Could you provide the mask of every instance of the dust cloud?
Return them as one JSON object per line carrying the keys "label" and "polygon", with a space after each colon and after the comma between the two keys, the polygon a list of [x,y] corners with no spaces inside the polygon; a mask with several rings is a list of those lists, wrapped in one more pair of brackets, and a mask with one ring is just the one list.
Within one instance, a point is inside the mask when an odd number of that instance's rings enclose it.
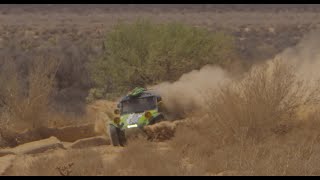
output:
{"label": "dust cloud", "polygon": [[320,79],[320,72],[319,74],[320,66],[320,53],[319,49],[320,45],[320,29],[317,29],[304,36],[302,39],[296,46],[288,48],[281,53],[275,56],[275,59],[280,59],[293,66],[297,76],[298,77],[303,80],[313,81],[316,80]]}
{"label": "dust cloud", "polygon": [[[227,71],[219,67],[210,65],[207,65],[199,70],[194,70],[181,76],[179,80],[172,83],[168,82],[164,82],[157,85],[148,87],[148,88],[161,95],[167,111],[171,116],[172,119],[181,118],[185,118],[189,112],[193,112],[201,110],[205,105],[206,94],[220,87],[230,84],[231,80],[234,79]],[[319,49],[320,45],[320,29],[313,31],[306,35],[302,39],[296,46],[288,48],[282,52],[278,54],[272,59],[265,61],[272,70],[275,61],[279,60],[283,62],[293,69],[294,74],[298,80],[302,80],[308,86],[314,86],[319,84],[320,74],[320,53]],[[258,67],[262,64],[257,64],[252,67]]]}
{"label": "dust cloud", "polygon": [[164,82],[154,86],[149,87],[147,88],[161,95],[166,109],[170,117],[168,118],[182,118],[189,113],[201,110],[205,106],[206,92],[211,91],[219,87],[226,85],[230,80],[230,75],[226,71],[219,67],[210,65],[206,65],[199,70],[194,70],[188,73],[182,75],[179,80],[172,83],[168,82]]}

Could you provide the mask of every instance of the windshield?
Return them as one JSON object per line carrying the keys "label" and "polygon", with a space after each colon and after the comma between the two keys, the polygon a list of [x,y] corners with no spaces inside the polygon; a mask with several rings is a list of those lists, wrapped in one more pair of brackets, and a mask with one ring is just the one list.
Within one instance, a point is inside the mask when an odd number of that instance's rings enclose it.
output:
{"label": "windshield", "polygon": [[122,102],[121,114],[134,113],[139,113],[143,112],[147,110],[151,110],[156,108],[156,102],[154,97],[145,97],[147,98],[142,98],[132,99]]}

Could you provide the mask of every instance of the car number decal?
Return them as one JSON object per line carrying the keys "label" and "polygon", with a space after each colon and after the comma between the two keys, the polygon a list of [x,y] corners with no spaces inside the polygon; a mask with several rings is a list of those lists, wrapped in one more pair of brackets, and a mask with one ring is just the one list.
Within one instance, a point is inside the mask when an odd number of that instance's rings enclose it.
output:
{"label": "car number decal", "polygon": [[137,124],[139,119],[142,115],[143,114],[130,114],[127,119],[127,123],[130,125],[135,124]]}

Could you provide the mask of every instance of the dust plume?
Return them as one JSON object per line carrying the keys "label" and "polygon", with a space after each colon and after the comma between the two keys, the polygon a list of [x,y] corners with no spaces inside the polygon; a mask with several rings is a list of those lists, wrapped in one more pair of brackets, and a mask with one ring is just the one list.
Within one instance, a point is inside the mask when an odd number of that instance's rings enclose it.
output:
{"label": "dust plume", "polygon": [[172,83],[168,82],[164,82],[147,89],[151,89],[162,96],[165,107],[168,113],[171,117],[168,118],[183,118],[186,113],[190,113],[201,109],[205,104],[205,96],[202,95],[206,92],[210,91],[226,84],[229,82],[230,78],[229,74],[226,71],[219,67],[210,65],[206,65],[199,70],[194,70],[188,73],[182,75],[179,80]]}
{"label": "dust plume", "polygon": [[[206,105],[205,102],[207,92],[213,92],[211,91],[230,83],[231,79],[231,75],[225,70],[219,67],[210,65],[207,65],[199,70],[194,70],[181,76],[179,80],[172,83],[168,82],[164,82],[154,86],[148,87],[151,89],[161,95],[167,111],[172,117],[169,118],[183,118],[187,112],[191,113],[192,112],[201,110]],[[279,60],[284,63],[289,67],[292,67],[295,75],[298,80],[302,80],[307,89],[312,86],[315,86],[320,78],[320,52],[318,49],[320,46],[320,30],[316,30],[306,35],[296,46],[288,48],[271,59],[262,64],[269,64],[269,69],[272,70],[277,60]],[[251,71],[261,66],[261,64],[257,64],[252,67]]]}
{"label": "dust plume", "polygon": [[317,30],[312,31],[304,36],[301,40],[296,46],[288,48],[274,58],[274,60],[281,60],[293,68],[292,71],[294,72],[296,79],[301,83],[296,83],[296,88],[299,88],[301,85],[305,90],[303,94],[306,97],[311,95],[315,97],[318,104],[320,99],[320,87],[319,89],[320,75],[319,71],[320,69],[320,53],[319,49],[320,45],[320,29],[315,29]]}
{"label": "dust plume", "polygon": [[311,32],[302,38],[302,39],[296,46],[288,48],[281,53],[276,56],[275,59],[280,59],[294,66],[295,70],[296,73],[298,77],[304,80],[312,81],[320,79],[320,72],[319,74],[320,66],[320,53],[319,49],[320,45],[320,29],[318,29]]}

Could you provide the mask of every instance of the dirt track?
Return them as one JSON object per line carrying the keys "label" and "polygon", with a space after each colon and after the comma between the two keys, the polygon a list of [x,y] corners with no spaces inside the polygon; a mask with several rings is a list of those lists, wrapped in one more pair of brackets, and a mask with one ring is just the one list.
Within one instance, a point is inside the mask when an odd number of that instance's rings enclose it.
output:
{"label": "dirt track", "polygon": [[[15,170],[20,168],[24,169],[28,167],[31,163],[42,157],[55,157],[57,158],[70,151],[75,150],[81,150],[85,151],[90,150],[94,150],[102,155],[101,159],[102,159],[103,164],[107,165],[111,164],[114,159],[118,157],[118,154],[127,147],[115,147],[110,144],[110,140],[105,136],[97,136],[95,137],[80,139],[74,142],[63,142],[55,137],[51,137],[46,139],[35,141],[20,145],[14,148],[0,149],[0,175],[15,175],[20,173]],[[157,124],[149,127],[148,131],[149,135],[154,137],[150,143],[155,143],[157,151],[160,152],[168,152],[170,149],[168,145],[165,140],[169,139],[173,136],[169,137],[164,135],[169,133],[170,135],[174,134],[174,130],[177,123],[173,122],[162,122],[161,124]]]}
{"label": "dirt track", "polygon": [[77,141],[73,143],[63,142],[59,141],[56,137],[52,137],[47,139],[43,140],[36,141],[24,144],[14,148],[2,150],[0,150],[0,154],[2,154],[2,157],[0,157],[0,175],[11,175],[6,171],[10,171],[10,167],[15,166],[28,166],[28,162],[30,162],[38,157],[45,156],[58,156],[67,151],[71,149],[95,149],[99,151],[104,154],[103,159],[106,162],[113,159],[117,152],[121,151],[122,147],[114,147],[109,145],[109,141],[103,137],[98,137],[83,139]]}
{"label": "dirt track", "polygon": [[[82,139],[77,141],[73,143],[61,142],[54,137],[48,138],[48,139],[31,142],[11,149],[4,150],[0,150],[0,155],[2,151],[4,156],[0,157],[0,175],[11,175],[17,173],[11,170],[13,169],[18,168],[25,168],[31,163],[37,159],[44,156],[57,158],[67,152],[73,149],[77,149],[94,150],[102,154],[102,162],[107,165],[112,163],[113,160],[118,157],[118,154],[126,148],[124,147],[115,147],[111,145],[108,140],[103,137],[97,137]],[[161,143],[157,143],[158,151],[165,152],[169,150],[168,146],[165,141]],[[6,151],[7,155],[4,155]]]}

